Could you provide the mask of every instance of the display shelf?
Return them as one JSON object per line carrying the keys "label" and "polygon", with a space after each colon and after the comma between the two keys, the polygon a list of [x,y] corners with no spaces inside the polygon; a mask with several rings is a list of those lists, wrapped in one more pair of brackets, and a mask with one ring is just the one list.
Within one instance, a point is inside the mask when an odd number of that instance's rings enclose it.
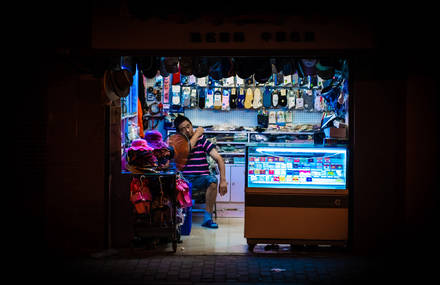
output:
{"label": "display shelf", "polygon": [[313,135],[314,132],[306,131],[308,132],[298,132],[292,131],[294,132],[275,131],[263,131],[265,132],[250,131],[249,134],[273,134],[277,135],[278,134],[282,135],[282,134],[299,135]]}
{"label": "display shelf", "polygon": [[[274,142],[270,141],[271,145],[286,143],[292,143],[290,139],[294,139],[296,141],[300,141],[293,136],[306,135],[304,136],[312,135],[314,132],[298,132],[276,131],[270,131],[262,132],[243,130],[205,130],[203,133],[207,135],[207,139],[217,145],[217,149],[219,154],[224,157],[226,164],[237,165],[245,163],[243,162],[236,162],[239,160],[234,160],[233,157],[244,157],[245,155],[244,147],[251,143],[256,142],[252,136],[257,134],[262,135],[274,136],[279,135],[289,136],[284,139],[284,141],[280,141]],[[229,145],[236,150],[239,149],[243,149],[243,151],[241,152],[222,151],[222,146],[226,146]],[[241,135],[242,141],[234,141],[233,135],[237,135]],[[175,133],[175,130],[171,129],[172,130],[168,130],[168,134]],[[225,141],[223,135],[227,135],[230,134]],[[305,142],[305,140],[301,140],[301,144]],[[245,136],[245,140],[243,139]]]}
{"label": "display shelf", "polygon": [[213,130],[205,130],[205,133],[209,133],[207,134],[214,133],[231,133],[235,134],[246,133],[249,131],[245,131],[229,130],[231,131],[225,130],[217,130],[219,131]]}
{"label": "display shelf", "polygon": [[[307,135],[311,135],[315,132],[309,131],[304,132],[292,131],[266,131],[262,132],[254,131],[250,131],[224,130],[205,130],[204,133],[209,134],[221,133],[222,134],[226,133],[241,134],[283,134],[302,135],[300,134]],[[169,134],[177,132],[173,129],[171,129],[167,131]]]}
{"label": "display shelf", "polygon": [[128,114],[121,117],[121,120],[133,118],[137,116],[137,113],[131,113],[133,114]]}
{"label": "display shelf", "polygon": [[245,144],[248,142],[216,142],[216,144]]}

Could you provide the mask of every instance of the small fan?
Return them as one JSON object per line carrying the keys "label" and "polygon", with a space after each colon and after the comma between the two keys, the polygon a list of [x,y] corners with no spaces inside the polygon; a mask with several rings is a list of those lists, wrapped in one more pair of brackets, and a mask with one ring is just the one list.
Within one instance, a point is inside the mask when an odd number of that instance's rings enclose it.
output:
{"label": "small fan", "polygon": [[189,153],[190,153],[191,149],[191,145],[189,140],[184,134],[178,133],[174,133],[176,134],[169,135],[166,140],[167,144],[172,147],[173,147],[174,151],[174,159],[176,166],[177,170],[182,171],[185,166],[187,162]]}

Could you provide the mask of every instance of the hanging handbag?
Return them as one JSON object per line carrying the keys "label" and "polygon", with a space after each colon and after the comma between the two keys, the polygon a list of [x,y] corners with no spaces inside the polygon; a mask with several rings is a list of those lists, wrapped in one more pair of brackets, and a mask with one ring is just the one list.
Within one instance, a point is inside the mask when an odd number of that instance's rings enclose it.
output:
{"label": "hanging handbag", "polygon": [[130,199],[134,206],[137,214],[145,214],[146,212],[146,208],[144,202],[144,198],[141,191],[141,183],[139,179],[137,178],[133,178],[130,185]]}
{"label": "hanging handbag", "polygon": [[177,178],[179,179],[176,179],[177,199],[179,202],[181,207],[184,208],[191,207],[192,205],[192,201],[191,197],[190,188],[188,184],[184,179],[181,178]]}

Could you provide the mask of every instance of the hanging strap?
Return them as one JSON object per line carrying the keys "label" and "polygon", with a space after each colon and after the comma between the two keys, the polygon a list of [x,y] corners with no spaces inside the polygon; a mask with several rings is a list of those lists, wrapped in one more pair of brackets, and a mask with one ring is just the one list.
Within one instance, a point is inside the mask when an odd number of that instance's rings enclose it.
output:
{"label": "hanging strap", "polygon": [[163,89],[164,94],[164,98],[163,100],[164,104],[168,104],[169,102],[169,85],[170,77],[168,76],[163,78],[164,86],[164,91]]}

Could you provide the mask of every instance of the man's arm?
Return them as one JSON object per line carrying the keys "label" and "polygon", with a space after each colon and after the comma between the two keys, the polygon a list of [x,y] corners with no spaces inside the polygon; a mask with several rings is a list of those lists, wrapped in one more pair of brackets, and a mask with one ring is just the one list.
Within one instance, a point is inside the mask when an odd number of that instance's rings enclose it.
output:
{"label": "man's arm", "polygon": [[194,148],[199,138],[203,135],[204,131],[205,130],[201,127],[198,127],[194,133],[190,140],[191,148]]}
{"label": "man's arm", "polygon": [[225,164],[223,159],[216,149],[217,148],[213,148],[210,152],[209,154],[217,163],[220,173],[219,193],[220,193],[221,196],[225,195],[227,192],[227,183],[225,175]]}

